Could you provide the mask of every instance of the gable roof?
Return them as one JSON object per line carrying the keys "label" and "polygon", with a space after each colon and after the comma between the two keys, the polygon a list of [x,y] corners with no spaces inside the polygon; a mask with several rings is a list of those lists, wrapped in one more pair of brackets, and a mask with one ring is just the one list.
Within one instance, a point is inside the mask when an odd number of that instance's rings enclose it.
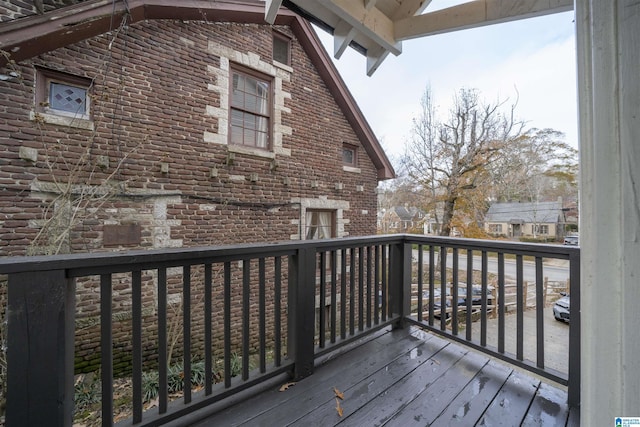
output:
{"label": "gable roof", "polygon": [[395,206],[391,208],[401,220],[406,221],[411,221],[422,211],[416,207]]}
{"label": "gable roof", "polygon": [[[205,20],[209,22],[227,22],[265,24],[264,17],[264,2],[253,0],[229,0],[223,1],[195,0],[186,1],[166,0],[129,0],[125,2],[115,2],[111,0],[90,0],[42,14],[18,19],[0,25],[0,49],[9,53],[9,57],[0,54],[0,67],[4,67],[10,59],[18,62],[107,32],[116,27],[125,19],[130,23],[153,19]],[[288,9],[279,9],[275,25],[288,25],[296,36],[300,44],[312,62],[370,158],[376,167],[378,180],[395,178],[395,171],[375,135],[308,21]]]}
{"label": "gable roof", "polygon": [[562,203],[558,201],[552,202],[522,203],[495,203],[491,205],[485,217],[485,222],[508,223],[516,224],[533,223],[557,223],[562,217]]}

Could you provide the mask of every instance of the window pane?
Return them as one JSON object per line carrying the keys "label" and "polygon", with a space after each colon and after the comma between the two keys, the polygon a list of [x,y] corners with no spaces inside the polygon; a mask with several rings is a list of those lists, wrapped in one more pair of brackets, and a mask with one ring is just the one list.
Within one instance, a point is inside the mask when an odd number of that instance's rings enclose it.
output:
{"label": "window pane", "polygon": [[351,165],[355,163],[355,153],[353,149],[349,148],[343,148],[343,163]]}
{"label": "window pane", "polygon": [[243,142],[243,131],[242,127],[232,126],[231,129],[231,143],[236,144],[242,144]]}
{"label": "window pane", "polygon": [[86,99],[87,89],[54,82],[50,82],[49,104],[50,108],[72,113],[85,114],[87,113],[86,104]]}
{"label": "window pane", "polygon": [[306,217],[306,239],[326,239],[334,236],[333,229],[333,212],[329,211],[319,211],[307,210]]}
{"label": "window pane", "polygon": [[261,132],[267,133],[268,131],[268,123],[269,123],[267,119],[263,117],[256,117],[256,124],[255,129],[256,129]]}
{"label": "window pane", "polygon": [[261,98],[265,100],[268,96],[268,93],[269,87],[268,83],[259,81],[257,82],[256,91],[256,95]]}
{"label": "window pane", "polygon": [[244,132],[244,139],[243,143],[244,145],[255,146],[256,144],[256,139],[255,130],[245,129]]}
{"label": "window pane", "polygon": [[238,90],[240,91],[244,91],[245,87],[245,78],[243,75],[235,73],[233,76],[233,88]]}
{"label": "window pane", "polygon": [[243,126],[243,113],[240,111],[233,109],[231,111],[231,122],[232,126],[244,127]]}
{"label": "window pane", "polygon": [[279,37],[273,37],[273,59],[281,63],[289,65],[289,42]]}
{"label": "window pane", "polygon": [[246,113],[244,115],[244,127],[247,129],[252,130],[252,131],[256,129],[256,116]]}
{"label": "window pane", "polygon": [[268,137],[267,133],[263,132],[257,132],[256,137],[256,146],[260,148],[264,148],[264,149],[268,148]]}
{"label": "window pane", "polygon": [[268,149],[270,128],[269,121],[270,110],[269,106],[270,98],[270,83],[238,72],[233,72],[233,93],[231,99],[231,130],[230,143],[245,145]]}

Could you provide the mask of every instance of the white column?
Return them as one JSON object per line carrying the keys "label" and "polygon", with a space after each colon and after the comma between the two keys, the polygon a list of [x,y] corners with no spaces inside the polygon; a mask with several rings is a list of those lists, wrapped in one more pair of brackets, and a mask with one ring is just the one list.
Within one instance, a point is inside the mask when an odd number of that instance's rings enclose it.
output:
{"label": "white column", "polygon": [[582,368],[581,424],[587,426],[614,425],[614,416],[640,416],[640,3],[636,0],[576,0],[576,11],[580,121],[581,189],[581,234]]}

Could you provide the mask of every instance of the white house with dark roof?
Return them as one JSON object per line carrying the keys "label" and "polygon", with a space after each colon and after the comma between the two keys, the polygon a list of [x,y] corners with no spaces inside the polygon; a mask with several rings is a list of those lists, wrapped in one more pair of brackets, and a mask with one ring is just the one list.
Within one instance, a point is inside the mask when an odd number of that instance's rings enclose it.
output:
{"label": "white house with dark roof", "polygon": [[553,238],[561,237],[563,231],[564,217],[561,200],[553,202],[531,202],[523,203],[513,202],[492,204],[486,215],[484,228],[486,232],[492,235],[517,238],[522,237]]}

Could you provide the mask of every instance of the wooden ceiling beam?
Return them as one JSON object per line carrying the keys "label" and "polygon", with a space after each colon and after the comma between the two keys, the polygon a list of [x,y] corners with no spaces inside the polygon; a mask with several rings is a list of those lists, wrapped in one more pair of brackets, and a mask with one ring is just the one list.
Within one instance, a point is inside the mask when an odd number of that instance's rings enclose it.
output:
{"label": "wooden ceiling beam", "polygon": [[273,24],[277,15],[278,11],[282,4],[282,0],[265,0],[265,21],[269,23],[269,24]]}
{"label": "wooden ceiling beam", "polygon": [[431,4],[432,0],[403,0],[400,4],[392,17],[393,20],[396,21],[400,19],[408,18],[420,14]]}
{"label": "wooden ceiling beam", "polygon": [[574,0],[477,0],[433,12],[394,21],[395,32],[393,38],[397,40],[403,40],[433,35],[511,21],[572,10],[574,5]]}
{"label": "wooden ceiling beam", "polygon": [[394,24],[392,20],[375,7],[368,11],[363,2],[348,0],[316,0],[327,9],[356,29],[360,33],[378,45],[396,55],[398,55],[402,52],[401,43],[397,42],[394,36]]}
{"label": "wooden ceiling beam", "polygon": [[340,21],[338,25],[334,29],[333,38],[334,36],[334,58],[339,59],[352,41],[355,35],[356,31],[353,27],[344,21]]}

